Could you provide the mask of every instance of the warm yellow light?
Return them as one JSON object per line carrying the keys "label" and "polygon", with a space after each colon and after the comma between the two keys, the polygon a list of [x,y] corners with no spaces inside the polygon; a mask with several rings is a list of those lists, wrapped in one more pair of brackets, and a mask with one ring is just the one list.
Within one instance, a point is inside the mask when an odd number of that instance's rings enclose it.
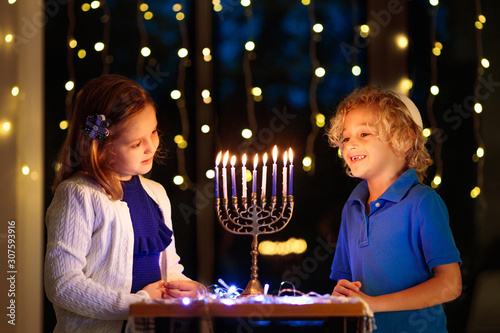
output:
{"label": "warm yellow light", "polygon": [[92,9],[96,9],[100,7],[100,2],[98,1],[92,1],[90,5]]}
{"label": "warm yellow light", "polygon": [[360,67],[356,65],[357,66],[353,66],[351,72],[352,70],[352,74],[355,76],[359,76],[361,73],[361,69]]}
{"label": "warm yellow light", "polygon": [[284,256],[292,254],[301,254],[305,252],[307,248],[307,244],[305,240],[301,239],[291,238],[285,242],[271,241],[266,240],[260,243],[258,248],[259,254],[264,255],[277,255]]}
{"label": "warm yellow light", "polygon": [[8,34],[5,36],[5,40],[7,43],[12,42],[13,38],[14,38],[12,34]]}
{"label": "warm yellow light", "polygon": [[323,77],[326,73],[325,69],[321,67],[317,67],[315,71],[315,75],[318,77]]}
{"label": "warm yellow light", "polygon": [[148,11],[144,13],[144,19],[147,20],[151,20],[153,17],[153,13],[150,11]]}
{"label": "warm yellow light", "polygon": [[66,130],[68,128],[69,124],[67,120],[64,120],[60,122],[59,125],[60,129],[62,130]]}
{"label": "warm yellow light", "polygon": [[255,43],[253,41],[249,41],[245,43],[245,49],[248,51],[253,51],[255,48]]}
{"label": "warm yellow light", "polygon": [[11,129],[11,125],[10,122],[4,122],[2,126],[3,130],[5,131],[9,131]]}
{"label": "warm yellow light", "polygon": [[184,178],[180,175],[176,175],[173,179],[173,183],[176,185],[180,185],[184,183]]}
{"label": "warm yellow light", "polygon": [[215,171],[212,169],[210,169],[206,171],[205,175],[207,179],[214,179],[215,177]]}
{"label": "warm yellow light", "polygon": [[481,64],[484,68],[488,68],[490,65],[489,60],[485,58],[484,57],[481,61]]}
{"label": "warm yellow light", "polygon": [[248,168],[246,171],[246,175],[245,180],[248,182],[252,180],[252,173]]}
{"label": "warm yellow light", "polygon": [[85,12],[89,11],[91,7],[90,8],[90,4],[86,3],[82,4],[81,8],[83,12]]}
{"label": "warm yellow light", "polygon": [[437,6],[439,3],[439,1],[437,0],[429,0],[429,3],[433,6]]}
{"label": "warm yellow light", "polygon": [[360,26],[360,36],[364,38],[365,38],[369,35],[370,29],[368,25],[365,24]]}
{"label": "warm yellow light", "polygon": [[182,11],[182,5],[180,4],[174,4],[172,8],[174,10],[172,11],[179,12],[181,9]]}
{"label": "warm yellow light", "polygon": [[411,79],[404,77],[399,81],[398,86],[399,90],[403,93],[407,93],[413,86],[413,82]]}
{"label": "warm yellow light", "polygon": [[210,96],[210,91],[206,89],[202,91],[201,94],[203,98],[206,98]]}
{"label": "warm yellow light", "polygon": [[441,50],[443,49],[443,47],[442,43],[438,42],[435,42],[435,47]]}
{"label": "warm yellow light", "polygon": [[257,87],[253,87],[251,91],[252,95],[255,96],[260,96],[262,95],[262,91],[261,88]]}
{"label": "warm yellow light", "polygon": [[435,47],[432,49],[432,53],[436,56],[440,56],[441,54],[441,50],[439,48]]}
{"label": "warm yellow light", "polygon": [[206,62],[210,62],[212,60],[212,56],[210,55],[205,55],[207,56],[203,56],[203,60]]}
{"label": "warm yellow light", "polygon": [[475,25],[476,29],[480,30],[483,29],[483,23],[482,23],[479,21],[475,21]]}
{"label": "warm yellow light", "polygon": [[311,166],[312,164],[312,160],[309,156],[305,156],[302,161],[303,166]]}
{"label": "warm yellow light", "polygon": [[14,86],[11,91],[11,94],[14,96],[18,96],[19,92],[20,91],[18,86]]}
{"label": "warm yellow light", "polygon": [[28,175],[30,172],[30,170],[28,166],[26,165],[24,166],[23,166],[21,170],[24,175]]}
{"label": "warm yellow light", "polygon": [[82,59],[86,57],[86,51],[84,49],[80,49],[77,54],[80,59]]}
{"label": "warm yellow light", "polygon": [[142,3],[139,8],[140,8],[141,11],[144,12],[148,10],[149,8],[148,4],[144,3]]}
{"label": "warm yellow light", "polygon": [[476,152],[476,155],[480,158],[482,158],[483,157],[485,152],[484,149],[485,148],[479,147]]}
{"label": "warm yellow light", "polygon": [[479,15],[478,18],[479,21],[484,24],[486,21],[486,19],[484,15]]}
{"label": "warm yellow light", "polygon": [[215,12],[219,12],[223,10],[223,6],[220,4],[215,4],[214,3],[213,8]]}
{"label": "warm yellow light", "polygon": [[471,190],[470,194],[471,198],[475,199],[476,197],[480,195],[481,191],[479,187],[476,187],[472,190]]}
{"label": "warm yellow light", "polygon": [[315,118],[316,122],[316,126],[321,128],[325,126],[325,123],[326,119],[324,115],[320,113],[318,113]]}
{"label": "warm yellow light", "polygon": [[241,133],[242,137],[246,139],[247,139],[251,138],[253,134],[251,130],[249,129],[243,129]]}
{"label": "warm yellow light", "polygon": [[439,93],[439,87],[435,85],[434,85],[430,87],[430,91],[432,95],[438,95]]}
{"label": "warm yellow light", "polygon": [[423,129],[422,132],[423,136],[427,138],[430,137],[431,133],[432,135],[431,129],[427,128]]}
{"label": "warm yellow light", "polygon": [[301,3],[306,6],[310,4],[311,1],[309,0],[301,0]]}
{"label": "warm yellow light", "polygon": [[211,132],[210,131],[210,126],[205,124],[201,126],[201,132],[206,134],[207,133]]}
{"label": "warm yellow light", "polygon": [[482,109],[482,104],[478,103],[475,103],[474,108],[475,112],[479,114],[480,113],[482,112],[483,108]]}
{"label": "warm yellow light", "polygon": [[442,178],[438,175],[436,175],[433,180],[433,183],[437,185],[440,185],[442,181]]}
{"label": "warm yellow light", "polygon": [[180,98],[181,96],[181,92],[178,90],[173,90],[170,95],[172,99],[176,100]]}
{"label": "warm yellow light", "polygon": [[100,42],[97,42],[96,44],[95,42],[94,49],[99,52],[103,50],[105,46],[104,43]]}
{"label": "warm yellow light", "polygon": [[204,48],[203,48],[202,53],[205,57],[206,56],[211,54],[211,52],[210,48],[206,47]]}
{"label": "warm yellow light", "polygon": [[339,148],[337,151],[337,153],[338,157],[342,159],[343,158],[342,155],[342,150]]}
{"label": "warm yellow light", "polygon": [[174,137],[174,141],[177,145],[178,144],[185,139],[183,137],[182,135],[177,135]]}
{"label": "warm yellow light", "polygon": [[13,4],[17,1],[15,0],[8,0],[9,5],[10,4]]}
{"label": "warm yellow light", "polygon": [[67,91],[71,91],[74,87],[74,82],[70,80],[71,81],[67,81],[65,85],[65,88]]}
{"label": "warm yellow light", "polygon": [[323,30],[323,25],[319,23],[317,23],[313,25],[313,31],[317,33],[321,33]]}
{"label": "warm yellow light", "polygon": [[150,48],[146,47],[143,47],[141,50],[141,55],[144,57],[148,57],[151,53],[151,52]]}
{"label": "warm yellow light", "polygon": [[179,11],[176,15],[176,19],[179,21],[182,21],[185,17],[184,13],[180,12]]}
{"label": "warm yellow light", "polygon": [[408,45],[408,38],[404,35],[401,34],[396,36],[396,42],[397,46],[401,49],[405,49]]}
{"label": "warm yellow light", "polygon": [[77,45],[77,41],[75,39],[71,39],[68,44],[69,44],[70,49],[71,48],[75,48]]}
{"label": "warm yellow light", "polygon": [[178,50],[178,56],[181,58],[183,58],[187,56],[188,54],[188,50],[186,48],[182,48]]}
{"label": "warm yellow light", "polygon": [[177,144],[178,146],[178,148],[183,149],[187,148],[188,143],[186,142],[188,141],[182,140]]}
{"label": "warm yellow light", "polygon": [[251,5],[251,1],[249,0],[241,0],[241,2],[240,2],[243,7],[247,7]]}

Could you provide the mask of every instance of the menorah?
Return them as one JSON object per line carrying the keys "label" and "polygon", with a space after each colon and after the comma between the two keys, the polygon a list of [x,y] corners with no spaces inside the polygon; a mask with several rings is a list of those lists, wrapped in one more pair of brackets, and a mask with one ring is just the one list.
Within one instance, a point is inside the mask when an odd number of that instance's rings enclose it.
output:
{"label": "menorah", "polygon": [[241,204],[237,195],[235,172],[236,156],[231,157],[231,173],[232,189],[231,206],[227,194],[227,172],[226,167],[230,152],[225,153],[222,170],[222,179],[223,199],[219,198],[219,178],[218,167],[221,159],[222,153],[217,156],[215,171],[215,206],[219,222],[229,233],[240,235],[249,235],[253,237],[251,245],[251,279],[241,295],[246,296],[263,294],[263,288],[258,278],[258,271],[257,258],[259,253],[258,248],[258,236],[272,234],[284,229],[291,219],[294,207],[293,188],[293,160],[292,149],[289,150],[290,170],[287,192],[287,152],[285,152],[283,160],[283,186],[281,206],[278,207],[276,192],[277,172],[277,146],[273,150],[272,195],[269,204],[267,200],[266,191],[267,169],[267,153],[263,155],[262,182],[260,201],[258,205],[257,180],[258,155],[255,155],[252,182],[252,189],[250,201],[247,196],[246,163],[246,154],[242,159],[242,191]]}

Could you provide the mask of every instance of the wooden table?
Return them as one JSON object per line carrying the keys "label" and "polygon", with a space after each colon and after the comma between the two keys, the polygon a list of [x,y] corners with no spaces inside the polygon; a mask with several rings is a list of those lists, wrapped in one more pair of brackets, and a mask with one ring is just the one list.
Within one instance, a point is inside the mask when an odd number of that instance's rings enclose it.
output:
{"label": "wooden table", "polygon": [[[338,317],[344,318],[344,326],[346,318],[357,318],[358,320],[365,320],[367,316],[367,308],[363,303],[354,301],[346,303],[328,303],[322,302],[303,304],[263,303],[256,302],[248,303],[229,300],[219,300],[215,301],[190,301],[187,305],[180,302],[172,303],[153,302],[132,304],[130,308],[130,316],[136,318],[145,318],[166,317],[180,319],[198,318],[205,320],[209,320],[218,318],[233,319],[256,322],[257,321],[269,321],[273,320],[284,321],[291,320],[295,321],[302,320],[324,320],[329,318]],[[356,326],[366,328],[368,325],[358,325]],[[360,331],[370,332],[364,329]]]}

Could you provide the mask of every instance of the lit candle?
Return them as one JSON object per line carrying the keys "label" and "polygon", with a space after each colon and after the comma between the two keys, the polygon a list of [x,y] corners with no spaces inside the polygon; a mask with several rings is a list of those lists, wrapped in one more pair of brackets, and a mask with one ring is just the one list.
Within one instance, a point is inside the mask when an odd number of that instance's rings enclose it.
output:
{"label": "lit candle", "polygon": [[252,183],[252,193],[256,193],[257,191],[257,172],[258,158],[258,154],[256,154],[254,158],[253,176]]}
{"label": "lit candle", "polygon": [[290,169],[289,176],[288,193],[289,195],[293,195],[293,152],[291,148],[289,148],[289,153]]}
{"label": "lit candle", "polygon": [[288,160],[287,156],[287,152],[285,151],[283,159],[283,196],[286,196],[287,194],[287,160]]}
{"label": "lit candle", "polygon": [[221,160],[222,152],[219,152],[218,156],[217,154],[215,169],[215,198],[219,198],[219,164]]}
{"label": "lit candle", "polygon": [[232,197],[236,197],[237,196],[236,191],[236,183],[235,170],[236,156],[233,155],[231,159],[231,173],[232,191]]}
{"label": "lit candle", "polygon": [[262,177],[262,181],[261,196],[266,196],[266,192],[267,172],[267,164],[266,166],[268,156],[266,152],[263,157]]}
{"label": "lit candle", "polygon": [[222,175],[223,187],[223,197],[226,198],[227,198],[227,171],[226,167],[228,160],[229,156],[229,152],[228,151],[224,154],[223,163]]}
{"label": "lit candle", "polygon": [[276,191],[277,173],[277,154],[278,156],[277,146],[275,145],[273,149],[273,162],[272,181],[272,196],[276,197]]}
{"label": "lit candle", "polygon": [[245,153],[242,158],[242,197],[247,197],[247,188],[246,171],[246,165],[247,157]]}

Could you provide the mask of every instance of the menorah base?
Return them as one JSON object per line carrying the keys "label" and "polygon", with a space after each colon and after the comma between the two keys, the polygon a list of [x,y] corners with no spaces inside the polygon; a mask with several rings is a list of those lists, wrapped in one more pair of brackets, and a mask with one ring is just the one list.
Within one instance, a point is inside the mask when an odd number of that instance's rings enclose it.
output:
{"label": "menorah base", "polygon": [[252,278],[247,285],[246,289],[241,293],[241,296],[248,296],[261,295],[264,293],[263,288],[259,280],[255,278]]}

